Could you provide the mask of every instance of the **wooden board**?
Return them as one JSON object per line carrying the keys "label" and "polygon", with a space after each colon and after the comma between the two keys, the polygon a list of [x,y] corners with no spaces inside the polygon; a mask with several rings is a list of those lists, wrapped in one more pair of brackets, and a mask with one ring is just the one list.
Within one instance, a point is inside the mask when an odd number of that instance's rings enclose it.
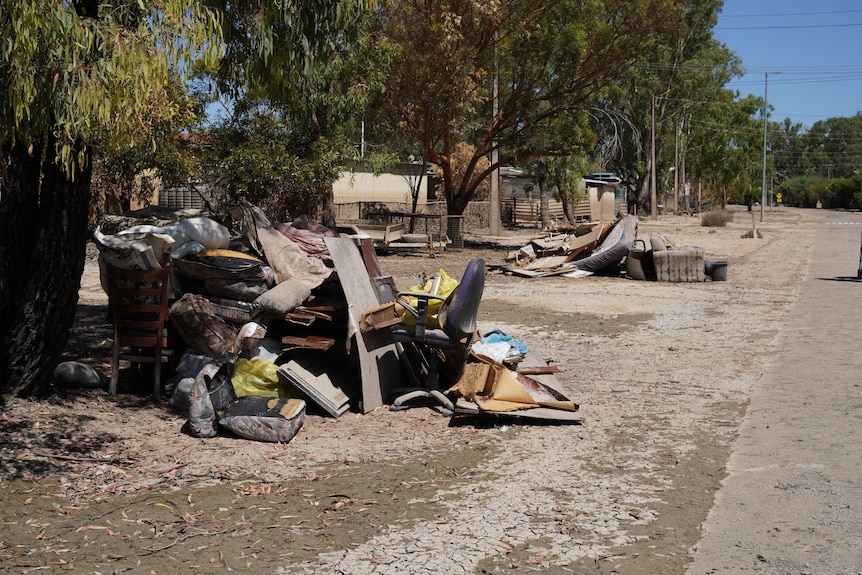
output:
{"label": "wooden board", "polygon": [[360,361],[362,392],[361,410],[365,414],[389,401],[392,390],[404,386],[404,375],[399,359],[397,347],[390,340],[385,330],[376,331],[363,334],[359,329],[362,313],[381,304],[377,289],[369,276],[358,247],[351,238],[326,237],[325,241],[335,265],[348,305],[348,336],[354,344]]}
{"label": "wooden board", "polygon": [[343,384],[338,383],[341,375],[325,368],[323,363],[319,361],[308,361],[308,357],[301,360],[292,360],[280,366],[277,371],[278,375],[297,388],[328,413],[337,418],[349,409],[349,397],[343,392]]}

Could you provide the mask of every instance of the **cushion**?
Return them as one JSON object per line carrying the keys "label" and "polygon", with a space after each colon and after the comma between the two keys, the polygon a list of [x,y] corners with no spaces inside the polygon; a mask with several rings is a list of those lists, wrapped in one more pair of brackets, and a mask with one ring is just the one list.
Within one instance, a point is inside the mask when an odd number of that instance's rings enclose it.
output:
{"label": "cushion", "polygon": [[213,311],[216,315],[228,322],[236,324],[244,324],[249,322],[258,316],[261,310],[253,303],[210,296],[205,296],[210,303]]}
{"label": "cushion", "polygon": [[262,270],[263,262],[245,257],[226,255],[209,256],[205,255],[194,255],[183,258],[175,258],[173,261],[178,273],[184,277],[204,280],[212,278],[232,279],[245,278],[251,278],[264,279],[264,275]]}
{"label": "cushion", "polygon": [[283,281],[254,300],[254,304],[258,306],[262,311],[274,314],[282,315],[291,312],[309,297],[311,293],[310,289],[304,282],[292,279]]}
{"label": "cushion", "polygon": [[252,302],[258,297],[268,290],[266,280],[253,278],[238,279],[224,278],[209,278],[204,280],[204,288],[207,294],[219,297],[246,302]]}
{"label": "cushion", "polygon": [[239,398],[228,406],[222,413],[218,421],[220,426],[228,429],[237,435],[244,438],[261,441],[287,443],[293,438],[304,423],[306,408],[305,400],[294,398],[272,398],[248,396]]}
{"label": "cushion", "polygon": [[664,238],[659,234],[653,231],[650,235],[650,239],[651,249],[654,251],[665,251],[667,248]]}
{"label": "cushion", "polygon": [[170,320],[188,346],[195,348],[211,357],[218,357],[227,352],[232,352],[237,335],[237,331],[216,314],[211,303],[204,297],[189,293],[172,305],[170,312]]}

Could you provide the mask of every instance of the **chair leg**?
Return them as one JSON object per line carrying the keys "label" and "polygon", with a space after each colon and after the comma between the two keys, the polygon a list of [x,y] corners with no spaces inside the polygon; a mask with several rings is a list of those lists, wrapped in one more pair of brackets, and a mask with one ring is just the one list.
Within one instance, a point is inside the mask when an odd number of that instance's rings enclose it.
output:
{"label": "chair leg", "polygon": [[119,375],[119,362],[120,350],[119,346],[115,344],[114,346],[112,364],[111,377],[109,387],[109,395],[116,395]]}
{"label": "chair leg", "polygon": [[425,382],[425,387],[429,389],[438,389],[439,372],[440,366],[439,357],[437,351],[430,348],[428,356],[428,371]]}
{"label": "chair leg", "polygon": [[161,376],[162,354],[162,349],[161,345],[157,345],[154,351],[153,381],[153,398],[157,403],[160,399]]}

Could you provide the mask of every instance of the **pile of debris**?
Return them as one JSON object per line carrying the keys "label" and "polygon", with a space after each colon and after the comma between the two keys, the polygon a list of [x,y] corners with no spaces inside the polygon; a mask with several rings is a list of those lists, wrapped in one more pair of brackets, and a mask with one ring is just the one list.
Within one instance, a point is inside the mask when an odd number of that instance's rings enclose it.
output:
{"label": "pile of debris", "polygon": [[[140,224],[105,236],[99,229],[94,233],[104,279],[110,268],[149,269],[170,265],[173,301],[169,323],[182,352],[165,387],[172,406],[189,414],[189,432],[198,437],[214,437],[221,427],[248,439],[288,442],[301,427],[308,405],[327,416],[338,417],[351,408],[366,413],[391,401],[395,391],[414,379],[410,362],[403,359],[405,345],[392,340],[389,327],[400,320],[394,302],[396,291],[393,279],[382,272],[371,240],[340,235],[304,216],[288,224],[272,224],[258,208],[243,201],[231,214],[240,232],[232,236],[226,227],[206,217],[196,217],[161,226]],[[576,406],[559,391],[548,391],[544,383],[529,378],[552,378],[556,368],[534,366],[522,372],[476,356],[470,363],[483,362],[499,375],[489,377],[487,368],[480,377],[493,388],[507,388],[511,376],[532,386],[536,399],[525,406],[507,407],[540,419],[548,417],[542,410],[566,405],[568,421],[580,421]],[[462,413],[496,413],[491,403],[484,407],[477,402],[488,398],[473,367],[467,376],[460,374],[449,382],[452,397],[460,389]],[[369,321],[369,311],[387,310],[386,321]],[[464,377],[473,378],[469,386]]]}
{"label": "pile of debris", "polygon": [[569,233],[538,237],[507,256],[505,265],[500,268],[505,273],[529,278],[552,276],[579,278],[598,273],[622,276],[632,279],[674,282],[726,281],[727,261],[706,261],[704,248],[694,246],[679,246],[664,235],[656,232],[650,234],[649,247],[645,241],[637,238],[638,221],[634,215],[627,215],[613,222],[591,222],[581,224]]}

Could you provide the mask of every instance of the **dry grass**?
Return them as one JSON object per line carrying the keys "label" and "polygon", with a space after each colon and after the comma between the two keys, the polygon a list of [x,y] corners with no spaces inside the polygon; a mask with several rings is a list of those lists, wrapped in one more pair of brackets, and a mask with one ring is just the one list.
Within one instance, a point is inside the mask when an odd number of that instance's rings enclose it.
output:
{"label": "dry grass", "polygon": [[714,210],[706,212],[702,215],[701,224],[704,227],[726,227],[727,223],[733,221],[733,212],[723,209],[718,210]]}

